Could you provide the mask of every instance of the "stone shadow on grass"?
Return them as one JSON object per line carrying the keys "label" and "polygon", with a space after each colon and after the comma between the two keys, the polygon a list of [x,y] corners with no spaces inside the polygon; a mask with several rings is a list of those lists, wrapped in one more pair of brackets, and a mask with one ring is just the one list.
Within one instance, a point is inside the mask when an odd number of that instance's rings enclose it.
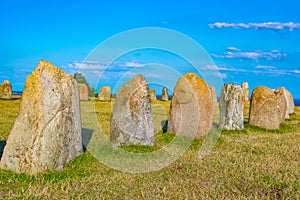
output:
{"label": "stone shadow on grass", "polygon": [[163,120],[162,122],[161,120],[161,124],[163,132],[164,133],[166,133],[168,129],[168,120]]}
{"label": "stone shadow on grass", "polygon": [[21,96],[14,96],[10,98],[0,98],[0,100],[7,101],[11,101],[20,100],[21,98]]}
{"label": "stone shadow on grass", "polygon": [[0,141],[0,160],[1,160],[4,149],[4,148],[6,145],[6,141]]}
{"label": "stone shadow on grass", "polygon": [[[83,151],[85,152],[87,150],[87,146],[89,143],[91,139],[93,134],[93,130],[84,128],[82,128],[82,139]],[[1,152],[1,147],[0,149],[0,154]]]}

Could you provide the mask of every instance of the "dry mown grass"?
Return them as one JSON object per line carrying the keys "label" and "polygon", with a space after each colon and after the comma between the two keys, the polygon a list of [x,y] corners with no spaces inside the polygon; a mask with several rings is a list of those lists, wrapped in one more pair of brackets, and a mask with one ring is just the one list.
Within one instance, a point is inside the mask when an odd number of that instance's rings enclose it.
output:
{"label": "dry mown grass", "polygon": [[[246,124],[244,131],[224,131],[212,153],[200,161],[197,155],[203,140],[195,140],[187,152],[175,162],[161,170],[142,174],[131,174],[111,169],[97,161],[88,151],[66,165],[64,172],[51,172],[34,176],[28,176],[24,174],[17,174],[4,170],[0,170],[0,198],[14,199],[18,198],[57,199],[94,199],[98,198],[109,199],[218,199],[300,199],[300,108],[296,107],[296,113],[282,127],[280,131],[266,131]],[[6,139],[17,112],[20,100],[0,101],[0,123],[2,128],[0,133],[1,141]],[[166,119],[169,108],[169,102],[159,102],[152,103],[154,112],[154,123],[158,132],[156,138],[158,147],[173,138],[168,134],[163,134],[159,127],[161,120]],[[105,133],[109,135],[109,122],[112,103],[96,102],[95,110]],[[85,109],[87,102],[81,102],[81,108]],[[136,147],[131,147],[127,150],[134,151]],[[215,110],[219,109],[215,104]],[[214,116],[215,121],[219,120]]]}

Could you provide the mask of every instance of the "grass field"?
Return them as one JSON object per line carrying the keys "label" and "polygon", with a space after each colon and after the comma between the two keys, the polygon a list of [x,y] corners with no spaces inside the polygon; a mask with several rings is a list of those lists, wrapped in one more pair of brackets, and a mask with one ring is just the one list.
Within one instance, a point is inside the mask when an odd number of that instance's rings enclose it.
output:
{"label": "grass field", "polygon": [[[287,122],[282,125],[280,130],[274,131],[265,130],[245,124],[245,129],[241,131],[223,131],[212,153],[202,159],[198,159],[198,155],[203,139],[194,140],[192,144],[183,156],[170,165],[160,170],[147,173],[128,173],[109,168],[97,160],[87,151],[72,161],[68,163],[63,171],[45,173],[34,176],[28,176],[24,174],[18,174],[5,170],[0,170],[0,199],[21,199],[25,198],[34,199],[300,199],[300,107],[296,107],[296,111]],[[130,147],[123,148],[127,151],[138,152],[155,151],[170,142],[174,136],[166,133],[162,133],[160,125],[161,121],[168,118],[169,102],[158,101],[152,104],[155,128],[156,132],[156,146],[152,148]],[[20,99],[0,100],[0,155],[14,120],[17,115]],[[109,123],[112,105],[108,102],[96,102],[95,109],[105,136],[109,135]],[[245,120],[247,123],[249,105],[245,105]],[[86,109],[88,102],[81,102],[82,110]],[[214,121],[218,122],[218,116],[214,115]],[[216,104],[214,110],[218,109]]]}

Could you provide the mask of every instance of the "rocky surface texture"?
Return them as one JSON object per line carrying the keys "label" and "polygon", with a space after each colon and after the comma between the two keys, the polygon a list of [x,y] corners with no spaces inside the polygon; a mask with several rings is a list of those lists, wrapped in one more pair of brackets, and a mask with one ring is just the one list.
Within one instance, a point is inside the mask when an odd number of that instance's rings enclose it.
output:
{"label": "rocky surface texture", "polygon": [[88,90],[88,86],[85,84],[78,84],[79,90],[80,100],[89,100]]}
{"label": "rocky surface texture", "polygon": [[152,102],[157,101],[156,93],[154,89],[151,89],[149,90],[150,94],[150,101]]}
{"label": "rocky surface texture", "polygon": [[162,90],[162,94],[161,99],[163,101],[168,101],[169,100],[168,91],[168,90],[165,86]]}
{"label": "rocky surface texture", "polygon": [[154,146],[154,129],[152,117],[152,111],[150,101],[150,94],[147,81],[143,76],[137,75],[134,79],[127,83],[126,83],[119,89],[111,118],[111,130],[110,139],[113,144],[117,146],[124,145],[145,145]]}
{"label": "rocky surface texture", "polygon": [[8,138],[3,154],[0,165],[3,168],[12,170],[18,172],[24,172],[30,174],[35,174],[41,172],[45,172],[49,170],[62,170],[65,164],[77,156],[82,153],[82,144],[81,127],[80,110],[78,86],[76,80],[65,73],[60,69],[54,66],[50,63],[46,61],[40,61],[37,68],[27,78],[18,116],[14,123]]}
{"label": "rocky surface texture", "polygon": [[111,101],[111,88],[109,86],[105,86],[101,88],[98,95],[98,100],[103,101]]}
{"label": "rocky surface texture", "polygon": [[216,88],[213,86],[208,87],[210,88],[210,90],[212,98],[213,103],[217,103],[218,102]]}
{"label": "rocky surface texture", "polygon": [[286,101],[287,105],[286,118],[287,119],[291,118],[288,116],[293,113],[294,113],[295,106],[294,101],[293,95],[286,89],[284,87],[284,94]]}
{"label": "rocky surface texture", "polygon": [[174,90],[171,102],[169,122],[168,123],[168,133],[174,133],[177,135],[182,135],[190,137],[200,137],[206,135],[212,127],[212,107],[213,109],[211,94],[208,85],[194,73],[186,73],[179,79]]}
{"label": "rocky surface texture", "polygon": [[254,89],[252,95],[251,103],[249,120],[249,124],[253,125],[270,130],[279,129],[281,123],[285,121],[285,117],[287,108],[286,101],[284,95],[284,90],[281,88],[274,90],[268,88],[263,86],[259,86]]}
{"label": "rocky surface texture", "polygon": [[240,85],[230,83],[226,83],[223,87],[221,91],[220,102],[220,127],[227,130],[242,130],[244,127],[244,94],[242,89]]}
{"label": "rocky surface texture", "polygon": [[11,83],[8,80],[4,80],[0,85],[0,98],[4,99],[8,99],[12,98],[12,87]]}
{"label": "rocky surface texture", "polygon": [[248,82],[243,82],[242,84],[242,88],[244,95],[244,100],[245,102],[250,100],[249,91],[249,86]]}

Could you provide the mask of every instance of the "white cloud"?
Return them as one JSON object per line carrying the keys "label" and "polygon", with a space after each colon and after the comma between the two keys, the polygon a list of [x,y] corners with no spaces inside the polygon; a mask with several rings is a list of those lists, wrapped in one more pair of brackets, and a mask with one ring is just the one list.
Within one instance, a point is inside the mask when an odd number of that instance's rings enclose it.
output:
{"label": "white cloud", "polygon": [[227,47],[227,50],[230,51],[240,51],[241,49],[234,47]]}
{"label": "white cloud", "polygon": [[146,65],[140,63],[134,62],[125,62],[124,64],[120,64],[126,67],[142,67]]}
{"label": "white cloud", "polygon": [[[269,75],[276,76],[280,75],[285,76],[295,76],[300,77],[300,70],[296,69],[292,70],[285,70],[279,69],[275,69],[275,67],[271,68],[257,68],[256,66],[256,70],[249,70],[249,73],[253,73],[257,75],[259,74],[262,75]],[[267,65],[266,67],[268,67]],[[272,67],[271,65],[270,67]]]}
{"label": "white cloud", "polygon": [[161,76],[159,74],[149,73],[145,75],[147,76],[145,77],[154,78],[161,78]]}
{"label": "white cloud", "polygon": [[104,64],[103,64],[96,62],[77,61],[75,61],[75,62],[67,64],[68,65],[62,65],[62,69],[63,68],[70,70],[70,69],[77,70],[84,69],[84,70],[88,69],[92,69],[103,70],[107,68],[108,67]]}
{"label": "white cloud", "polygon": [[103,70],[107,68],[107,66],[100,63],[94,62],[75,62],[72,64],[76,67],[73,68],[84,69],[94,69]]}
{"label": "white cloud", "polygon": [[256,75],[275,76],[295,76],[300,78],[300,69],[284,70],[286,69],[277,69],[276,67],[272,66],[267,66],[259,65],[257,66],[253,69],[242,69],[231,67],[221,67],[214,65],[208,65],[204,67],[206,68],[204,69],[214,71],[214,73],[215,75],[224,79],[226,79],[231,72],[239,72],[252,73]]}
{"label": "white cloud", "polygon": [[[272,50],[268,52],[265,52],[261,50],[252,51],[244,52],[240,50],[232,50],[224,53],[224,55],[212,54],[211,55],[212,57],[219,58],[225,58],[230,59],[234,58],[241,59],[250,59],[258,61],[259,59],[272,60],[281,60],[281,59],[286,57],[287,55],[286,53],[282,53],[278,50]],[[227,49],[229,49],[228,47]]]}
{"label": "white cloud", "polygon": [[296,69],[297,70],[291,70],[291,72],[296,74],[300,74],[300,70]]}
{"label": "white cloud", "polygon": [[214,72],[213,74],[217,77],[218,77],[222,79],[227,79],[227,74],[226,73]]}
{"label": "white cloud", "polygon": [[219,70],[217,66],[215,65],[207,65],[205,68],[209,70]]}
{"label": "white cloud", "polygon": [[217,22],[213,24],[209,24],[209,27],[212,28],[237,28],[248,29],[253,28],[257,30],[264,29],[268,29],[277,31],[279,30],[283,31],[284,30],[292,31],[295,29],[300,29],[300,23],[288,22],[284,23],[278,22],[273,22],[255,23],[229,23],[221,22]]}
{"label": "white cloud", "polygon": [[271,66],[265,66],[259,65],[254,68],[259,69],[274,69],[277,67]]}
{"label": "white cloud", "polygon": [[66,64],[68,65],[63,67],[73,68],[76,67],[72,64]]}
{"label": "white cloud", "polygon": [[229,71],[242,72],[246,72],[246,70],[244,69],[231,68],[225,67],[219,67],[215,65],[207,65],[205,68],[209,70],[216,71]]}
{"label": "white cloud", "polygon": [[111,65],[111,64],[109,65],[105,63],[102,63],[90,61],[75,61],[75,62],[65,65],[61,66],[64,68],[69,69],[74,69],[81,70],[79,69],[87,70],[91,69],[104,70],[108,68],[109,66],[109,69],[113,69],[112,68],[121,70],[121,69],[125,68],[126,69],[130,68],[141,67],[145,66],[145,64],[129,61],[131,62],[116,62]]}

